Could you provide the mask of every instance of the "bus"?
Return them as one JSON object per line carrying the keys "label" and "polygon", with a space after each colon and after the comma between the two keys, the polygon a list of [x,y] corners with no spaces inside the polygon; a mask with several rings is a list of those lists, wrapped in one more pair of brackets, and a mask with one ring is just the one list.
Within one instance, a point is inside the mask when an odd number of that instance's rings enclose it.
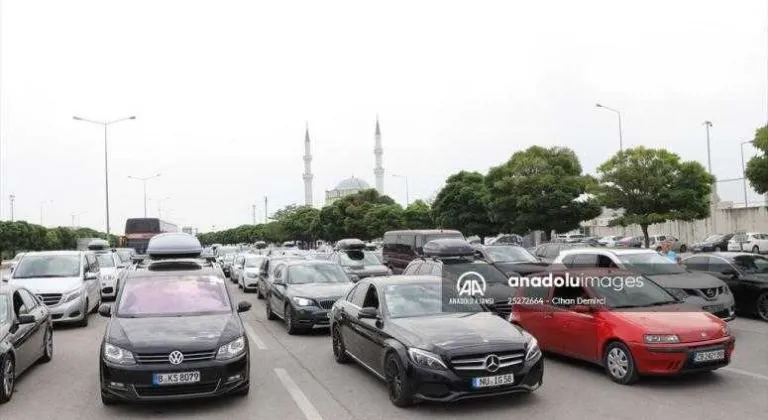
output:
{"label": "bus", "polygon": [[155,218],[131,218],[126,221],[125,231],[126,247],[135,249],[136,253],[142,255],[146,253],[146,249],[150,239],[156,235],[163,233],[178,232],[178,226],[168,222]]}

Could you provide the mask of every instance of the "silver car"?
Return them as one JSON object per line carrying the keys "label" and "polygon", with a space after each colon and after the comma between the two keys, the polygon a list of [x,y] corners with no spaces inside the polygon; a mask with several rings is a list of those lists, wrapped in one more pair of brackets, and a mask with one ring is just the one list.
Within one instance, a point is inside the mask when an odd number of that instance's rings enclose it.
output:
{"label": "silver car", "polygon": [[95,253],[86,251],[46,251],[42,252],[29,252],[22,257],[9,277],[4,277],[3,281],[26,288],[38,296],[49,308],[54,323],[74,323],[84,326],[88,326],[88,315],[96,311],[101,303],[100,283],[100,268]]}
{"label": "silver car", "polygon": [[238,271],[239,273],[237,280],[238,287],[247,293],[258,290],[258,286],[259,276],[262,264],[266,257],[266,256],[253,254],[255,255],[246,255],[244,261],[243,267]]}
{"label": "silver car", "polygon": [[99,264],[100,272],[100,291],[102,299],[115,299],[120,286],[119,281],[126,266],[120,257],[117,252],[109,251],[102,251],[95,254]]}

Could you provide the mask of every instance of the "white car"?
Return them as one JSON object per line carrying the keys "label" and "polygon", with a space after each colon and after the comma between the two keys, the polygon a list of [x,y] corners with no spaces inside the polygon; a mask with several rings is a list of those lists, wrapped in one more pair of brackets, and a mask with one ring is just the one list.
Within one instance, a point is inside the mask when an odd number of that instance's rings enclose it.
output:
{"label": "white car", "polygon": [[124,269],[125,265],[120,257],[116,252],[110,251],[97,252],[96,255],[100,269],[100,291],[102,299],[112,299],[116,297],[119,289],[119,280]]}
{"label": "white car", "polygon": [[732,239],[728,243],[728,251],[732,251],[736,252],[741,251],[757,253],[768,253],[768,234],[756,232],[746,232],[748,233],[734,235]]}
{"label": "white car", "polygon": [[599,239],[598,242],[599,245],[611,248],[615,247],[617,242],[624,238],[624,236],[619,235],[617,236],[605,236]]}
{"label": "white car", "polygon": [[256,291],[258,287],[259,276],[261,267],[263,262],[266,258],[266,256],[260,255],[254,255],[250,256],[246,256],[244,262],[243,268],[239,270],[239,276],[237,280],[238,287],[247,293],[252,291]]}

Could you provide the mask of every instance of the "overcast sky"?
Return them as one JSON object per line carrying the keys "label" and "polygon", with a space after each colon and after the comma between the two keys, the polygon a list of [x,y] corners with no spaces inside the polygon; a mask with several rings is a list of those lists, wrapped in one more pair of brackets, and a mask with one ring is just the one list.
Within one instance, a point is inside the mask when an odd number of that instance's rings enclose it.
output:
{"label": "overcast sky", "polygon": [[[375,117],[380,117],[384,149],[385,192],[404,204],[406,183],[390,174],[408,175],[411,200],[433,196],[448,175],[463,169],[484,172],[531,145],[564,145],[576,150],[586,171],[592,172],[619,148],[616,114],[595,108],[596,101],[622,111],[625,146],[666,147],[687,159],[707,162],[704,120],[712,120],[712,167],[719,179],[741,177],[739,144],[768,119],[766,0],[714,1],[461,1],[211,1],[0,0],[0,132],[2,144],[1,218],[10,218],[8,194],[15,194],[15,218],[40,223],[41,210],[44,225],[71,225],[73,213],[81,214],[79,224],[105,230],[103,128],[71,119],[75,115],[104,121],[136,114],[137,119],[112,125],[109,140],[112,231],[121,232],[126,218],[143,216],[142,184],[127,177],[163,174],[149,183],[149,214],[205,231],[251,223],[254,202],[263,220],[264,196],[268,196],[270,213],[287,204],[303,202],[302,159],[305,121],[312,139],[315,204],[322,204],[325,191],[352,174],[373,184]],[[720,183],[722,199],[744,201],[741,182]],[[755,152],[747,145],[747,159]]]}

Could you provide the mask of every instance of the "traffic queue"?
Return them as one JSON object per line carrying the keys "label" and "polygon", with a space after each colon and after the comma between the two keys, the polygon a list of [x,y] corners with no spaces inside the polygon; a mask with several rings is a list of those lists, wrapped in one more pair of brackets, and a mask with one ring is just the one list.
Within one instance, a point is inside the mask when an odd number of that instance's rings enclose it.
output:
{"label": "traffic queue", "polygon": [[[720,369],[730,363],[736,342],[727,325],[743,300],[723,281],[669,261],[654,260],[646,250],[635,250],[609,264],[594,253],[584,252],[589,258],[566,258],[581,251],[570,248],[556,264],[545,264],[519,245],[471,245],[458,231],[424,230],[386,232],[380,249],[356,239],[340,240],[330,253],[264,245],[203,247],[195,237],[181,233],[164,233],[151,238],[144,257],[133,256],[130,265],[115,256],[117,252],[102,247],[79,253],[31,253],[22,257],[0,290],[0,403],[10,400],[16,377],[37,360],[46,361],[52,358],[54,322],[87,323],[89,313],[96,311],[107,320],[98,360],[103,404],[249,395],[251,375],[250,342],[241,314],[251,310],[251,303],[237,297],[237,289],[226,287],[227,278],[243,292],[262,300],[266,320],[284,323],[287,334],[298,335],[317,330],[327,330],[334,360],[340,364],[355,362],[385,383],[390,401],[399,408],[420,402],[451,402],[465,399],[534,392],[544,384],[545,351],[601,365],[612,382],[630,385],[646,375],[674,375]],[[112,255],[115,269],[106,276],[92,271]],[[675,275],[690,277],[692,286],[679,288]],[[677,274],[670,265],[652,268],[664,275],[656,278],[649,267],[668,263],[683,271]],[[55,290],[44,280],[54,277],[65,286]],[[719,307],[725,294],[737,303]],[[102,303],[108,296],[115,296],[112,304]],[[27,336],[28,344],[15,339]]]}

